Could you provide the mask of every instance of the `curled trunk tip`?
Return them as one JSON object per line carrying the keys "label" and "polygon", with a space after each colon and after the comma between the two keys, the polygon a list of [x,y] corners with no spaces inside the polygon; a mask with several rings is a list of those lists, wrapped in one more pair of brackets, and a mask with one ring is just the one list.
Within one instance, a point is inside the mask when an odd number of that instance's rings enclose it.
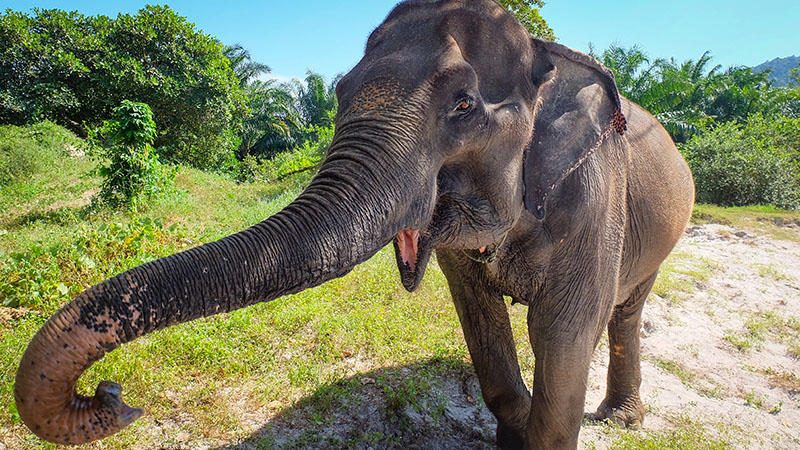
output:
{"label": "curled trunk tip", "polygon": [[97,341],[90,331],[76,323],[73,305],[69,305],[50,319],[34,338],[23,356],[16,376],[14,392],[17,409],[21,418],[34,434],[45,440],[59,444],[76,445],[101,439],[117,432],[137,419],[144,413],[141,409],[129,407],[122,401],[120,384],[108,381],[99,382],[93,397],[80,396],[76,390],[77,381],[84,369],[105,353],[91,343]]}

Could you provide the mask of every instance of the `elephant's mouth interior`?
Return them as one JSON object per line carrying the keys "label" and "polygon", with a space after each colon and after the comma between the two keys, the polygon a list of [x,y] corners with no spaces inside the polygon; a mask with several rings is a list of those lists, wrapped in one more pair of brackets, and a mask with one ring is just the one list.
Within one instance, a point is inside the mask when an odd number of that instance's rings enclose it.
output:
{"label": "elephant's mouth interior", "polygon": [[403,263],[409,266],[412,271],[415,270],[416,266],[419,241],[419,230],[413,229],[408,229],[402,231],[396,235],[398,250],[400,252],[400,256]]}
{"label": "elephant's mouth interior", "polygon": [[425,244],[425,238],[421,239],[420,230],[416,229],[407,229],[398,233],[395,237],[394,241],[396,258],[401,277],[401,280],[406,290],[410,292],[414,291],[418,286],[424,274],[427,263],[432,251],[431,247]]}

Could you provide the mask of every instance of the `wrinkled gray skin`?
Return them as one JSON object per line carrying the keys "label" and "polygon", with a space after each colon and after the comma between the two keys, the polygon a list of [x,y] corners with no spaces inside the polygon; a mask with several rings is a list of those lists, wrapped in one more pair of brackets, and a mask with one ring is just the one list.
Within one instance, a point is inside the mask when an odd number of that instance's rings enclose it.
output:
{"label": "wrinkled gray skin", "polygon": [[[44,440],[72,444],[99,439],[121,429],[142,413],[122,403],[118,384],[103,381],[92,398],[76,395],[75,385],[82,372],[107,352],[152,330],[291,294],[343,275],[393,240],[403,285],[415,290],[434,248],[448,281],[487,406],[498,418],[497,441],[501,448],[574,449],[577,444],[591,354],[607,325],[611,348],[607,395],[594,416],[626,425],[640,424],[645,412],[640,398],[639,329],[642,306],[660,265],[679,238],[689,218],[693,199],[692,176],[665,131],[650,114],[618,95],[611,74],[591,58],[564,47],[530,38],[524,29],[494,1],[412,1],[400,4],[370,36],[363,59],[338,84],[337,130],[326,161],[307,189],[283,211],[244,231],[209,244],[137,267],[88,289],[57,313],[34,338],[20,363],[15,390],[17,406],[25,423]],[[521,378],[503,295],[528,305],[529,334],[537,362],[532,395]]]}

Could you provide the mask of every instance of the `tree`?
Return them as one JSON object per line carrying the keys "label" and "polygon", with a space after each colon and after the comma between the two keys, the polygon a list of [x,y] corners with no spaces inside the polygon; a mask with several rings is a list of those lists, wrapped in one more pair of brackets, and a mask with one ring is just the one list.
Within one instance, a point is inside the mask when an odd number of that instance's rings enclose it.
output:
{"label": "tree", "polygon": [[270,73],[271,69],[268,65],[253,61],[249,51],[245,49],[241,44],[236,44],[224,47],[223,53],[228,60],[232,69],[236,75],[242,87],[252,82],[260,75]]}
{"label": "tree", "polygon": [[85,136],[85,130],[80,124],[90,118],[95,118],[98,124],[110,109],[105,102],[107,92],[97,93],[99,87],[91,80],[92,69],[104,51],[104,37],[108,34],[110,19],[104,16],[86,17],[75,12],[68,13],[63,11],[34,9],[34,16],[8,10],[0,16],[0,122],[18,125],[29,124],[44,120],[51,120],[67,127]]}
{"label": "tree", "polygon": [[313,126],[330,127],[332,123],[330,111],[335,112],[338,106],[335,90],[336,84],[342,75],[336,77],[330,84],[327,84],[323,76],[308,70],[304,84],[296,84],[298,103],[298,109],[304,120],[306,126],[310,127]]}
{"label": "tree", "polygon": [[800,111],[799,95],[794,95],[789,89],[771,87],[766,73],[757,73],[746,67],[732,67],[722,71],[719,65],[711,66],[712,57],[707,50],[696,60],[688,60],[680,64],[674,60],[657,59],[651,62],[644,51],[636,46],[627,49],[616,45],[612,45],[598,56],[590,46],[590,53],[613,71],[620,93],[650,111],[664,126],[676,142],[685,142],[711,124],[732,121],[743,125],[752,114],[779,115],[795,118]]}
{"label": "tree", "polygon": [[269,157],[279,152],[284,151],[299,144],[303,134],[304,120],[296,106],[296,100],[291,91],[290,87],[272,80],[266,81],[256,81],[245,86],[245,91],[248,101],[250,112],[243,122],[243,127],[240,135],[242,139],[237,156],[241,161],[248,154],[264,157]]}
{"label": "tree", "polygon": [[222,46],[214,37],[195,30],[195,26],[166,6],[147,6],[134,16],[119,15],[107,40],[113,56],[109,62],[112,66],[110,78],[116,81],[118,95],[127,95],[150,105],[160,129],[154,145],[161,148],[161,154],[174,161],[187,163],[202,168],[220,169],[234,159],[234,153],[239,143],[236,134],[246,110],[246,103],[237,78],[223,52]]}
{"label": "tree", "polygon": [[800,67],[796,68],[790,69],[789,74],[790,81],[789,84],[795,88],[800,88]]}
{"label": "tree", "polygon": [[541,17],[539,11],[545,4],[543,0],[499,0],[499,3],[503,6],[535,37],[551,41],[555,41],[556,37],[544,18]]}
{"label": "tree", "polygon": [[194,25],[165,6],[147,6],[134,15],[121,14],[115,20],[104,16],[84,16],[75,12],[34,9],[32,15],[10,11],[0,16],[0,122],[22,124],[49,119],[85,135],[86,129],[97,126],[126,98],[150,104],[158,127],[154,143],[168,159],[205,168],[221,168],[231,159],[238,144],[236,134],[247,108],[239,80],[224,55],[222,46],[215,38],[195,29]]}

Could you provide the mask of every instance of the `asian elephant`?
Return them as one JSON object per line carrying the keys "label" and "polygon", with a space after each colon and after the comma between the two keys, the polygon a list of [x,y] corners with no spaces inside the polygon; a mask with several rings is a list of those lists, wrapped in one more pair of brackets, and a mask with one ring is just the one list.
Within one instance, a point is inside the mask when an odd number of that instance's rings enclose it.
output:
{"label": "asian elephant", "polygon": [[[644,409],[640,397],[639,330],[642,308],[661,263],[679,239],[690,217],[695,193],[691,173],[666,132],[648,112],[619,95],[611,72],[592,58],[558,44],[532,38],[517,21],[493,0],[409,0],[398,5],[369,37],[363,58],[336,86],[339,103],[335,135],[323,165],[303,193],[285,209],[250,228],[220,240],[131,269],[84,291],[49,320],[31,341],[16,375],[15,396],[20,416],[33,432],[51,442],[74,444],[100,439],[128,425],[143,413],[122,403],[119,384],[101,382],[93,398],[77,395],[75,385],[84,370],[110,350],[154,330],[295,293],[345,274],[392,241],[402,283],[410,292],[418,286],[434,249],[446,276],[486,403],[497,418],[497,443],[501,448],[574,449],[577,445],[591,355],[607,326],[610,343],[607,395],[594,416],[629,426],[643,421]],[[536,361],[532,394],[521,379],[504,296],[527,306],[529,335]]]}

